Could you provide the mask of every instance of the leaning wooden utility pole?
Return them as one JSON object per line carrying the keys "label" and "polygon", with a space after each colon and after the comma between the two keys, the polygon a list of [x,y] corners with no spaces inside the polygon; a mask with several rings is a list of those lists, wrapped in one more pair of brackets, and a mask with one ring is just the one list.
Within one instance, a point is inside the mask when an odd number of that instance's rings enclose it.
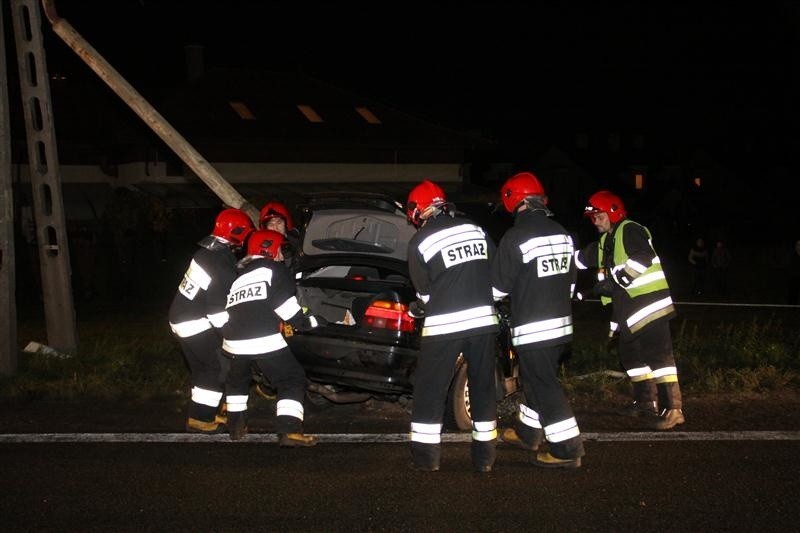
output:
{"label": "leaning wooden utility pole", "polygon": [[15,272],[14,215],[11,169],[10,124],[4,24],[2,3],[0,3],[0,376],[10,376],[16,374],[18,353],[17,340]]}
{"label": "leaning wooden utility pole", "polygon": [[145,123],[163,140],[226,205],[242,209],[257,223],[259,214],[258,210],[244,199],[164,118],[65,20],[57,15],[54,0],[42,0],[43,11],[51,23],[54,31]]}
{"label": "leaning wooden utility pole", "polygon": [[33,191],[33,203],[36,225],[36,236],[41,269],[41,282],[44,305],[48,344],[60,351],[73,351],[77,346],[77,336],[72,291],[69,251],[61,187],[60,171],[52,112],[49,83],[41,30],[41,20],[38,4],[33,0],[12,0],[11,8],[20,77],[21,94],[27,134],[28,154],[28,163]]}

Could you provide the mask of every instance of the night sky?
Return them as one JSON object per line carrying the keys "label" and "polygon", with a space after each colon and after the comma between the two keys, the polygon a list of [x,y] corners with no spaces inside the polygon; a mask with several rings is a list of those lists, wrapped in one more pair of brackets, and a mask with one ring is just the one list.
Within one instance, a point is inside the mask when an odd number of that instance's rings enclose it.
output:
{"label": "night sky", "polygon": [[[201,44],[206,50],[206,67],[239,66],[281,71],[300,69],[322,79],[456,127],[477,129],[498,139],[532,136],[532,129],[585,128],[646,123],[650,128],[674,128],[712,136],[742,124],[765,135],[795,123],[797,111],[800,8],[795,2],[614,2],[612,7],[596,3],[516,2],[434,2],[423,5],[401,2],[342,3],[314,2],[119,0],[112,2],[57,0],[58,11],[139,90],[170,84],[184,75],[184,44]],[[87,70],[44,24],[49,68],[87,74]]]}

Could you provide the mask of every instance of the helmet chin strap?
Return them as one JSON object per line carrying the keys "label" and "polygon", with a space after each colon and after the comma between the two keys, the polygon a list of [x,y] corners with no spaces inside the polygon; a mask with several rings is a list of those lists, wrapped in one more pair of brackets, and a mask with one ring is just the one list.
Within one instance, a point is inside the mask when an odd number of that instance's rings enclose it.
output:
{"label": "helmet chin strap", "polygon": [[432,205],[427,208],[420,214],[419,219],[421,223],[420,225],[424,224],[429,219],[435,218],[443,213],[446,213],[452,217],[456,216],[455,215],[454,210],[449,208],[452,204],[447,202],[436,205]]}
{"label": "helmet chin strap", "polygon": [[555,215],[540,199],[532,197],[527,197],[520,203],[525,205],[527,210],[534,211],[542,211],[546,216],[551,217]]}
{"label": "helmet chin strap", "polygon": [[212,235],[208,235],[199,241],[198,245],[209,250],[214,250],[222,248],[238,248],[240,245],[235,245],[226,239],[218,236]]}

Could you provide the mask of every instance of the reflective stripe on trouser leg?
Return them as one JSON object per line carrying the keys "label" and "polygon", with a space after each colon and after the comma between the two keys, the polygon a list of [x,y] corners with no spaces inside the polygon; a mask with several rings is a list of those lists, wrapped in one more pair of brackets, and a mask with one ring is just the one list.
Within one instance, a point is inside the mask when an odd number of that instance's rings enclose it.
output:
{"label": "reflective stripe on trouser leg", "polygon": [[532,428],[539,429],[543,429],[540,421],[539,414],[533,409],[523,404],[519,404],[518,419],[522,425]]}
{"label": "reflective stripe on trouser leg", "polygon": [[423,467],[438,467],[440,462],[441,448],[441,436],[442,424],[428,424],[412,422],[410,435],[411,445],[412,460],[415,465]]}
{"label": "reflective stripe on trouser leg", "polygon": [[188,417],[205,422],[213,422],[220,401],[223,395],[222,392],[208,390],[197,387],[192,387],[192,398],[188,408]]}
{"label": "reflective stripe on trouser leg", "polygon": [[544,432],[537,412],[528,406],[521,403],[518,407],[518,411],[514,426],[516,432],[521,441],[530,447],[538,446],[544,439]]}
{"label": "reflective stripe on trouser leg", "polygon": [[276,416],[290,416],[298,419],[302,421],[304,417],[304,409],[302,403],[293,400],[285,399],[277,401],[276,412]]}
{"label": "reflective stripe on trouser leg", "polygon": [[467,363],[470,406],[470,412],[473,419],[473,427],[471,449],[471,457],[474,467],[493,466],[496,456],[497,430],[497,410],[495,368],[495,335],[478,335],[465,338],[462,342],[462,352]]}
{"label": "reflective stripe on trouser leg", "polygon": [[412,422],[411,425],[410,440],[413,442],[417,442],[427,444],[439,444],[441,441],[441,436],[442,424],[425,424]]}
{"label": "reflective stripe on trouser leg", "polygon": [[544,427],[546,439],[550,444],[562,442],[580,435],[580,432],[575,417],[570,418]]}
{"label": "reflective stripe on trouser leg", "polygon": [[491,421],[497,419],[497,404],[495,366],[495,335],[482,334],[468,337],[461,340],[461,352],[467,364],[468,384],[471,417],[475,420],[482,421]]}
{"label": "reflective stripe on trouser leg", "polygon": [[674,357],[670,330],[668,321],[662,320],[651,324],[644,328],[634,335],[624,330],[620,338],[619,348],[620,362],[632,378],[630,370],[647,367],[653,371],[676,366]]}
{"label": "reflective stripe on trouser leg", "polygon": [[447,394],[453,375],[456,361],[461,349],[461,342],[457,339],[448,342],[423,338],[414,376],[413,401],[411,417],[412,427],[416,423],[427,425],[441,425],[444,413]]}
{"label": "reflective stripe on trouser leg", "polygon": [[557,458],[566,459],[570,459],[581,457],[585,454],[582,438],[575,417],[544,426],[545,437],[549,445],[550,453]]}
{"label": "reflective stripe on trouser leg", "polygon": [[461,339],[445,341],[429,337],[423,337],[414,377],[413,400],[411,418],[411,453],[414,464],[423,467],[438,467],[441,454],[441,432],[447,394],[454,372],[455,364],[462,347]]}
{"label": "reflective stripe on trouser leg", "polygon": [[288,347],[279,350],[257,358],[256,363],[259,369],[269,380],[276,391],[277,399],[277,408],[276,433],[302,433],[304,412],[303,405],[307,382],[305,372]]}
{"label": "reflective stripe on trouser leg", "polygon": [[246,412],[249,395],[250,382],[252,378],[251,365],[251,361],[243,358],[236,358],[234,359],[229,359],[226,387],[227,410],[232,413],[241,413]]}
{"label": "reflective stripe on trouser leg", "polygon": [[215,411],[223,395],[222,391],[215,391],[203,389],[199,387],[192,387],[192,402],[206,406],[214,407]]}
{"label": "reflective stripe on trouser leg", "polygon": [[646,332],[641,332],[639,336],[633,337],[630,336],[626,329],[620,339],[619,348],[620,363],[626,371],[626,373],[631,381],[633,400],[638,403],[647,403],[656,402],[657,398],[657,393],[655,383],[653,380],[652,368],[645,361],[646,358],[642,352],[641,336]]}
{"label": "reflective stripe on trouser leg", "polygon": [[229,395],[227,398],[227,411],[231,413],[238,412],[246,411],[248,407],[248,395]]}
{"label": "reflective stripe on trouser leg", "polygon": [[476,441],[489,441],[497,438],[497,423],[495,419],[491,421],[483,422],[473,421],[472,439]]}
{"label": "reflective stripe on trouser leg", "polygon": [[477,467],[492,466],[496,458],[497,428],[497,423],[494,419],[493,421],[483,422],[473,421],[473,427],[471,449],[471,456],[473,465]]}
{"label": "reflective stripe on trouser leg", "polygon": [[[545,436],[550,445],[550,453],[556,457],[564,459],[570,459],[582,456],[584,452],[582,442],[571,406],[564,392],[558,376],[560,359],[567,345],[556,345],[558,346],[529,348],[517,347],[520,365],[520,374],[523,379],[524,390],[528,406],[538,415],[538,421],[544,430]],[[525,411],[530,415],[531,411]]]}
{"label": "reflective stripe on trouser leg", "polygon": [[277,433],[302,433],[303,420],[304,416],[303,404],[295,400],[285,399],[277,401],[276,412],[277,417],[276,420]]}

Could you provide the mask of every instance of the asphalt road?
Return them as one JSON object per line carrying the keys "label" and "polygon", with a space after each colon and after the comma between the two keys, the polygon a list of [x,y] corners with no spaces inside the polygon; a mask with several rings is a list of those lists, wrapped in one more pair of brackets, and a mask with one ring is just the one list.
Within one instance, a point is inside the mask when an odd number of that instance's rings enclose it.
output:
{"label": "asphalt road", "polygon": [[796,497],[800,490],[800,468],[797,461],[798,441],[736,441],[588,442],[584,467],[569,471],[541,470],[529,464],[527,452],[502,446],[494,472],[477,474],[470,469],[468,443],[445,443],[442,471],[424,474],[408,469],[407,443],[321,444],[312,449],[279,449],[276,444],[221,441],[213,443],[125,443],[0,444],[0,513],[4,531],[504,531],[525,530],[568,531],[798,531]]}
{"label": "asphalt road", "polygon": [[[456,442],[445,443],[442,472],[420,473],[408,469],[408,411],[400,404],[373,401],[351,406],[308,406],[307,430],[320,435],[369,434],[395,436],[395,441],[342,443],[340,438],[325,439],[314,449],[284,450],[274,445],[274,402],[253,399],[250,437],[241,442],[231,442],[225,437],[181,441],[184,410],[172,404],[112,405],[95,402],[0,402],[0,523],[3,531],[512,531],[800,531],[796,500],[800,490],[800,398],[791,391],[777,391],[768,397],[749,395],[732,398],[686,396],[687,423],[677,430],[652,437],[637,422],[613,415],[612,404],[574,403],[586,444],[584,467],[573,471],[547,471],[529,465],[527,452],[500,446],[494,472],[480,475],[471,471],[466,434],[455,434]],[[715,308],[714,318],[735,313],[752,318],[753,308]],[[797,320],[796,310],[782,310],[782,319]],[[107,443],[106,431],[126,437]],[[685,314],[708,312],[688,305]]]}

